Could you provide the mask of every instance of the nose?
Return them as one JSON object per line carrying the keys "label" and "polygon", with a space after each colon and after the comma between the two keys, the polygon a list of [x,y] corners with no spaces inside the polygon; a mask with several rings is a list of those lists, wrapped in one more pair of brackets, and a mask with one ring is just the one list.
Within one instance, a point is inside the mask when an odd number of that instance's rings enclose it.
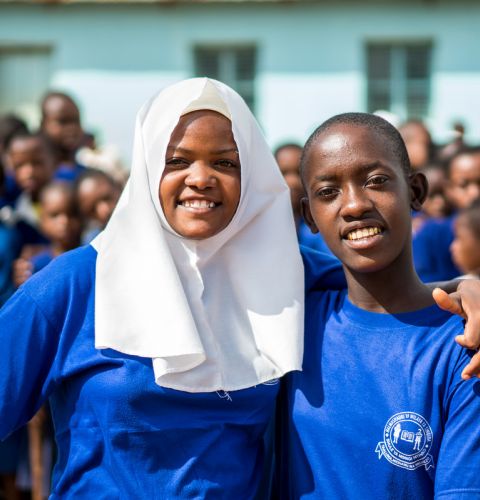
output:
{"label": "nose", "polygon": [[345,218],[358,218],[362,216],[366,213],[372,210],[373,206],[372,200],[369,197],[367,191],[360,186],[349,186],[344,188],[340,198],[341,206],[340,215]]}
{"label": "nose", "polygon": [[187,176],[185,179],[185,184],[190,187],[196,188],[202,190],[210,188],[216,186],[216,178],[214,174],[214,170],[206,163],[201,161],[193,162],[188,169]]}
{"label": "nose", "polygon": [[113,211],[114,205],[110,202],[106,200],[100,200],[95,207],[95,214],[97,219],[101,224],[105,225],[108,221]]}
{"label": "nose", "polygon": [[467,197],[470,203],[471,202],[472,202],[479,198],[480,198],[480,181],[476,181],[478,182],[472,182],[468,184],[467,193]]}

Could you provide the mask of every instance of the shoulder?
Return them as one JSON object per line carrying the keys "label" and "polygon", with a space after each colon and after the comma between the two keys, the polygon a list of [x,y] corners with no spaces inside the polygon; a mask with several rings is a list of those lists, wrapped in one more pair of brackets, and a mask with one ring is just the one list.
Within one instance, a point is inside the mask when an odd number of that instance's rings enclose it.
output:
{"label": "shoulder", "polygon": [[426,220],[419,230],[415,235],[415,239],[442,238],[450,236],[453,232],[453,227],[455,216],[450,216],[450,217],[435,219],[430,219]]}
{"label": "shoulder", "polygon": [[311,327],[321,321],[323,324],[332,313],[338,313],[342,308],[347,291],[346,290],[332,291],[312,291],[306,294],[305,309],[305,320],[306,328]]}
{"label": "shoulder", "polygon": [[83,295],[87,295],[91,293],[94,288],[95,278],[95,266],[97,254],[96,250],[92,246],[88,245],[66,253],[58,257],[37,273],[32,276],[20,289],[25,294],[30,297],[39,304],[43,304],[46,306],[53,303],[58,304],[71,300],[75,297],[79,298]]}

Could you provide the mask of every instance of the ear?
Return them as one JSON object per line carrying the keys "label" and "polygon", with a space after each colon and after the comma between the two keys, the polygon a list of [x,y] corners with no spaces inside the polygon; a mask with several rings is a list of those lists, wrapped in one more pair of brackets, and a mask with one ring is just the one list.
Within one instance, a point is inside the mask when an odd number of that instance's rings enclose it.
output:
{"label": "ear", "polygon": [[309,201],[307,197],[303,197],[301,200],[301,214],[306,223],[310,229],[313,234],[314,232],[314,234],[319,232],[317,227],[313,219],[310,209],[309,205]]}
{"label": "ear", "polygon": [[428,191],[428,182],[424,174],[420,172],[413,172],[408,176],[410,191],[410,205],[412,209],[416,211],[420,210],[422,205],[426,198]]}

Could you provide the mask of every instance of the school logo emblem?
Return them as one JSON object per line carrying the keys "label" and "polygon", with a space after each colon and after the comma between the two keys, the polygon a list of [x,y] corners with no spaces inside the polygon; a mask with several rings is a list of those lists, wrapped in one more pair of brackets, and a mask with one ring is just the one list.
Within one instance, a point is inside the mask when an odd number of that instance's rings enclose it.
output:
{"label": "school logo emblem", "polygon": [[393,465],[410,470],[414,470],[420,467],[424,466],[426,470],[434,467],[433,458],[430,453],[433,439],[433,435],[431,427],[425,418],[418,414],[413,412],[402,412],[394,415],[388,420],[385,426],[383,435],[384,441],[379,442],[375,450],[378,455],[379,461],[383,456]]}

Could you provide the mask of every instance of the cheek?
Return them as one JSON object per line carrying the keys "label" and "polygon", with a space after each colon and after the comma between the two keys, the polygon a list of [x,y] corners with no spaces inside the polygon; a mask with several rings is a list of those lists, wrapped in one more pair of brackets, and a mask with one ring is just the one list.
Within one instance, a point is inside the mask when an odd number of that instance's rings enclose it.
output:
{"label": "cheek", "polygon": [[240,200],[241,194],[241,180],[240,175],[233,175],[228,177],[221,180],[226,201],[231,208],[236,211],[238,205]]}
{"label": "cheek", "polygon": [[172,174],[167,174],[161,178],[158,192],[159,196],[160,205],[164,210],[171,206],[172,202],[175,197],[175,187],[177,183],[175,181],[175,176]]}

